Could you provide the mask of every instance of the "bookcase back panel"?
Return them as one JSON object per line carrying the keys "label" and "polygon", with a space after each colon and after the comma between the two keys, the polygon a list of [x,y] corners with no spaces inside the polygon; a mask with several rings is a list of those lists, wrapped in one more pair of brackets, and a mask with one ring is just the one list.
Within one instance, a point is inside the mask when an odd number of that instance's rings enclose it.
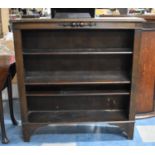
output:
{"label": "bookcase back panel", "polygon": [[26,90],[27,93],[30,94],[36,93],[40,94],[44,94],[44,95],[49,93],[54,95],[60,94],[77,93],[119,93],[126,92],[130,93],[130,89],[131,85],[129,84],[113,84],[95,85],[74,85],[46,85],[48,84],[40,85],[32,85],[30,84],[25,86]]}
{"label": "bookcase back panel", "polygon": [[129,73],[130,73],[132,61],[132,55],[124,55],[118,54],[120,55],[25,55],[24,58],[24,62],[25,72],[31,72],[36,71],[43,72],[62,71],[126,71]]}
{"label": "bookcase back panel", "polygon": [[129,95],[111,95],[107,96],[99,95],[81,95],[73,94],[69,94],[65,96],[61,95],[57,96],[33,96],[29,96],[27,97],[28,105],[28,109],[31,111],[40,111],[45,110],[43,111],[48,111],[71,110],[124,110],[128,111],[129,105]]}
{"label": "bookcase back panel", "polygon": [[93,48],[128,48],[132,49],[133,47],[134,30],[101,30],[93,29],[95,30],[84,29],[86,30],[78,29],[73,29],[65,30],[61,29],[63,30],[22,30],[22,35],[23,49],[66,49]]}

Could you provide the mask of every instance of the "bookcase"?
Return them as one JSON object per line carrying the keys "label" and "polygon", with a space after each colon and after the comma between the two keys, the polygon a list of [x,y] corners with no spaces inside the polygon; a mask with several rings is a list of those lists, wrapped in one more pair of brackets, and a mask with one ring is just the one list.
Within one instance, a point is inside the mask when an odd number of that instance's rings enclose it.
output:
{"label": "bookcase", "polygon": [[134,130],[136,90],[138,86],[138,78],[137,74],[138,70],[138,60],[141,32],[141,25],[144,20],[137,18],[114,18],[92,19],[46,19],[42,20],[36,19],[29,19],[14,21],[13,23],[14,39],[16,56],[18,80],[23,132],[23,137],[25,141],[29,141],[30,137],[37,128],[45,126],[49,124],[80,123],[87,123],[104,122],[121,127],[122,130],[126,132],[128,138],[132,139]]}

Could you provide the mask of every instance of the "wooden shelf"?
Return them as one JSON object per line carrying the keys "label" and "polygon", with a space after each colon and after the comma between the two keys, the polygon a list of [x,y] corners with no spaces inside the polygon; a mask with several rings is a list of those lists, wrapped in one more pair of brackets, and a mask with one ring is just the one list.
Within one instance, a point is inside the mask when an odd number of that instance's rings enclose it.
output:
{"label": "wooden shelf", "polygon": [[104,91],[93,91],[95,92],[91,91],[70,91],[66,92],[62,91],[63,92],[49,91],[42,91],[36,92],[38,91],[33,91],[29,92],[29,91],[25,94],[28,96],[92,96],[92,95],[96,96],[111,95],[130,95],[130,92],[121,90],[115,91],[111,90],[113,91],[108,92]]}
{"label": "wooden shelf", "polygon": [[27,72],[25,76],[25,84],[38,85],[49,84],[54,85],[54,84],[58,85],[67,84],[73,85],[71,84],[109,84],[113,83],[128,84],[131,82],[127,73],[123,73],[119,71],[105,71],[107,72],[99,71],[67,71],[56,71],[54,72]]}
{"label": "wooden shelf", "polygon": [[26,95],[29,96],[104,96],[108,95],[112,96],[123,95],[130,95],[130,84],[115,84],[91,85],[54,85],[39,85],[35,86],[30,84],[31,85],[25,85],[26,87]]}
{"label": "wooden shelf", "polygon": [[132,49],[126,48],[99,48],[97,49],[88,48],[84,49],[25,49],[24,51],[24,55],[79,55],[77,54],[81,55],[94,54],[94,55],[99,54],[127,54],[132,54]]}
{"label": "wooden shelf", "polygon": [[128,120],[127,113],[125,110],[81,110],[75,111],[77,110],[74,110],[70,111],[45,111],[30,111],[28,115],[28,118],[29,122],[38,123],[62,123],[85,122],[100,122],[117,121],[126,121]]}

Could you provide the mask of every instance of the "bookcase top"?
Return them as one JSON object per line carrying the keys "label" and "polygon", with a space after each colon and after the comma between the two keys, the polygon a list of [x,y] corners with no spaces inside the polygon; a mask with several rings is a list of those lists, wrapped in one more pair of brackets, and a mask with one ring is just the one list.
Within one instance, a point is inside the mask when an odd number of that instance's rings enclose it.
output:
{"label": "bookcase top", "polygon": [[101,17],[99,18],[83,18],[79,19],[81,18],[75,19],[58,19],[54,18],[56,19],[46,18],[30,18],[20,19],[12,20],[13,23],[23,23],[32,22],[30,23],[34,22],[32,23],[37,22],[35,23],[47,22],[51,23],[52,22],[72,22],[77,21],[81,22],[79,21],[86,22],[92,22],[90,21],[95,22],[126,22],[124,23],[129,22],[136,22],[134,23],[141,22],[141,23],[146,21],[142,18],[136,17]]}

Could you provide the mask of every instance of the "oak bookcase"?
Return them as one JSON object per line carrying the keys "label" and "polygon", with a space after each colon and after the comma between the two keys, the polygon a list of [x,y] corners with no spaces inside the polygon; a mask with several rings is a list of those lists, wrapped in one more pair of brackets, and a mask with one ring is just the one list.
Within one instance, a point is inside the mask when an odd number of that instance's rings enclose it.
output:
{"label": "oak bookcase", "polygon": [[129,139],[133,138],[135,114],[136,90],[138,86],[138,60],[141,35],[141,26],[144,20],[139,18],[120,18],[86,19],[32,19],[18,20],[13,22],[14,39],[16,56],[17,70],[22,119],[23,137],[25,141],[29,141],[31,135],[37,128],[45,126],[49,124],[76,123],[85,123],[104,122],[121,127],[126,132]]}

